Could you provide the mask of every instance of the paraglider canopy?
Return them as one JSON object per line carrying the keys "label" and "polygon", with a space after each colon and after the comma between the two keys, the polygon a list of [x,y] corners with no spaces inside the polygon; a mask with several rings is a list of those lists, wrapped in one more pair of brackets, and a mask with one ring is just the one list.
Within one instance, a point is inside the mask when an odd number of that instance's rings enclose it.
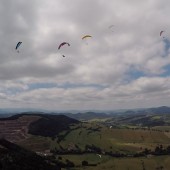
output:
{"label": "paraglider canopy", "polygon": [[160,34],[161,37],[163,33],[164,32],[166,31],[161,31]]}
{"label": "paraglider canopy", "polygon": [[15,48],[17,50],[22,43],[23,42],[18,42]]}
{"label": "paraglider canopy", "polygon": [[19,41],[16,46],[15,48],[19,54],[19,50],[17,50],[22,43],[22,42]]}
{"label": "paraglider canopy", "polygon": [[82,37],[82,40],[86,38],[91,38],[93,36],[89,35],[86,35]]}
{"label": "paraglider canopy", "polygon": [[58,48],[58,50],[63,46],[67,44],[69,47],[70,45],[70,44],[66,42],[64,42],[60,44]]}
{"label": "paraglider canopy", "polygon": [[110,29],[112,33],[114,31],[113,28],[114,30],[114,25],[111,25],[108,27],[109,31]]}
{"label": "paraglider canopy", "polygon": [[108,28],[110,29],[114,27],[114,25],[110,25]]}
{"label": "paraglider canopy", "polygon": [[[70,45],[70,44],[66,42],[64,42],[60,44],[58,48],[59,51],[61,47],[67,44],[69,47]],[[64,57],[65,57],[65,55],[61,55]]]}

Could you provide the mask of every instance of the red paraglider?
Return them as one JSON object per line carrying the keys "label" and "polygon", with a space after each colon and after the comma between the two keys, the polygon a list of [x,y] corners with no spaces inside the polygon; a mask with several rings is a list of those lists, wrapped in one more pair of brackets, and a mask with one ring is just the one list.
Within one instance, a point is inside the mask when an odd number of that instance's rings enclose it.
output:
{"label": "red paraglider", "polygon": [[69,47],[70,45],[70,44],[66,42],[64,42],[60,44],[58,48],[58,50],[63,46],[67,44]]}

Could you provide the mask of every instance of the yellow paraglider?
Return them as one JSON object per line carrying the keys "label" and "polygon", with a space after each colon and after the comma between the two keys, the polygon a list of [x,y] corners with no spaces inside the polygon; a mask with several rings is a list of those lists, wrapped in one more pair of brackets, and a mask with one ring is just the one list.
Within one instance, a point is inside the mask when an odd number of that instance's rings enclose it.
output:
{"label": "yellow paraglider", "polygon": [[88,38],[92,38],[92,36],[90,35],[86,35],[82,37],[82,40]]}

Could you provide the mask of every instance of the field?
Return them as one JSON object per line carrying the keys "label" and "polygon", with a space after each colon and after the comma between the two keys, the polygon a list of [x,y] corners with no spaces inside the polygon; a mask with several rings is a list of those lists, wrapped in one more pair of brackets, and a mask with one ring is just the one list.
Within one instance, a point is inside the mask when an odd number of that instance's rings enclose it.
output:
{"label": "field", "polygon": [[[5,120],[1,125],[4,129],[4,134],[8,133],[7,137],[12,133],[15,137],[14,130],[17,126],[17,133],[20,132],[20,128],[25,129],[24,134],[24,138],[20,138],[16,143],[25,148],[34,151],[38,154],[48,159],[48,155],[53,163],[60,164],[64,167],[68,167],[73,170],[85,169],[92,170],[130,170],[169,170],[170,164],[170,160],[169,151],[165,153],[164,151],[170,146],[170,125],[160,126],[144,126],[138,125],[139,120],[135,118],[135,122],[132,123],[128,116],[116,117],[116,119],[95,119],[74,124],[69,124],[69,127],[62,130],[62,124],[59,126],[61,129],[56,135],[47,136],[43,136],[43,128],[39,135],[28,134],[29,127],[26,125],[29,125],[33,117],[28,118],[28,117],[23,118],[21,117],[17,120]],[[150,116],[148,122],[152,120],[155,122],[163,118],[159,116]],[[39,121],[37,125],[34,120],[34,129],[36,132],[36,127],[40,129],[39,125],[43,126],[43,121]],[[48,126],[44,126],[49,130],[55,126],[52,126],[48,129],[51,124],[51,117],[48,122]],[[21,120],[27,121],[25,125],[23,121],[21,125]],[[141,120],[141,115],[137,117]],[[123,124],[119,123],[123,120]],[[56,125],[54,121],[52,125]],[[45,121],[48,119],[45,116]],[[67,122],[73,121],[71,119]]]}
{"label": "field", "polygon": [[[153,157],[147,158],[143,157],[139,158],[114,158],[106,156],[104,156],[100,158],[96,155],[85,155],[81,156],[63,156],[63,159],[68,159],[76,163],[77,168],[72,168],[75,170],[87,169],[90,170],[144,170],[142,169],[149,170],[161,170],[161,166],[162,168],[162,170],[169,170],[170,164],[170,158],[169,156]],[[91,166],[81,167],[81,163],[83,160],[87,160],[89,163],[90,164],[97,164],[97,166]]]}
{"label": "field", "polygon": [[[153,150],[156,146],[161,144],[165,146],[169,145],[170,143],[170,139],[167,134],[170,134],[163,131],[146,130],[142,129],[133,130],[135,129],[121,129],[109,128],[101,125],[95,124],[83,124],[81,128],[75,128],[75,130],[70,131],[60,143],[60,144],[63,148],[67,148],[71,144],[77,145],[80,149],[84,149],[86,145],[94,145],[101,148],[105,151],[114,151],[112,152],[118,151],[128,153],[134,152],[138,152],[146,148],[151,149]],[[51,147],[57,147],[57,146],[53,140],[53,146]]]}
{"label": "field", "polygon": [[[137,158],[131,157],[131,155],[144,151],[146,148],[150,150],[154,151],[156,147],[162,145],[165,149],[170,143],[170,132],[165,132],[166,128],[161,129],[157,127],[152,129],[143,129],[115,128],[108,127],[103,125],[98,122],[82,123],[71,127],[69,133],[68,131],[64,131],[58,135],[55,139],[44,137],[39,137],[31,135],[31,137],[23,141],[19,144],[27,148],[32,149],[37,152],[37,151],[48,154],[49,153],[48,149],[53,150],[57,149],[58,150],[62,149],[66,151],[76,151],[77,148],[84,152],[87,145],[92,145],[96,147],[101,149],[101,154],[94,153],[72,154],[55,154],[56,159],[66,164],[68,160],[74,163],[75,168],[74,166],[73,170],[83,169],[94,170],[104,170],[102,169],[111,170],[129,170],[133,169],[138,170],[143,170],[145,167],[145,170],[155,170],[163,167],[166,170],[170,165],[170,156],[157,156],[149,155],[146,157],[141,157]],[[128,157],[117,158],[106,154],[107,152],[128,154]],[[83,161],[88,161],[88,166],[82,166]],[[57,142],[60,136],[64,136],[60,142]]]}

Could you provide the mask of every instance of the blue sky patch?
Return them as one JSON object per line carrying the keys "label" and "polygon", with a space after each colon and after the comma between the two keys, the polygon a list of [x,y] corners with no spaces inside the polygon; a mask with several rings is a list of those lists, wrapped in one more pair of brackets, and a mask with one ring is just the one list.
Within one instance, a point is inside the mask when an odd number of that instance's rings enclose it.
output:
{"label": "blue sky patch", "polygon": [[168,39],[164,39],[163,41],[165,45],[165,52],[163,57],[166,57],[169,53],[170,45],[170,41]]}
{"label": "blue sky patch", "polygon": [[133,66],[131,66],[131,67],[127,73],[127,76],[129,81],[137,79],[141,77],[144,77],[145,75],[145,73],[137,69]]}
{"label": "blue sky patch", "polygon": [[161,75],[161,77],[165,77],[170,76],[170,65],[168,65],[164,67],[165,72]]}
{"label": "blue sky patch", "polygon": [[47,89],[52,88],[62,88],[66,89],[71,88],[84,88],[88,87],[86,88],[90,87],[92,88],[103,89],[107,87],[108,86],[97,84],[84,84],[78,83],[80,84],[75,84],[67,82],[62,84],[52,83],[37,83],[29,84],[28,86],[29,88],[27,89],[31,90],[43,88]]}

